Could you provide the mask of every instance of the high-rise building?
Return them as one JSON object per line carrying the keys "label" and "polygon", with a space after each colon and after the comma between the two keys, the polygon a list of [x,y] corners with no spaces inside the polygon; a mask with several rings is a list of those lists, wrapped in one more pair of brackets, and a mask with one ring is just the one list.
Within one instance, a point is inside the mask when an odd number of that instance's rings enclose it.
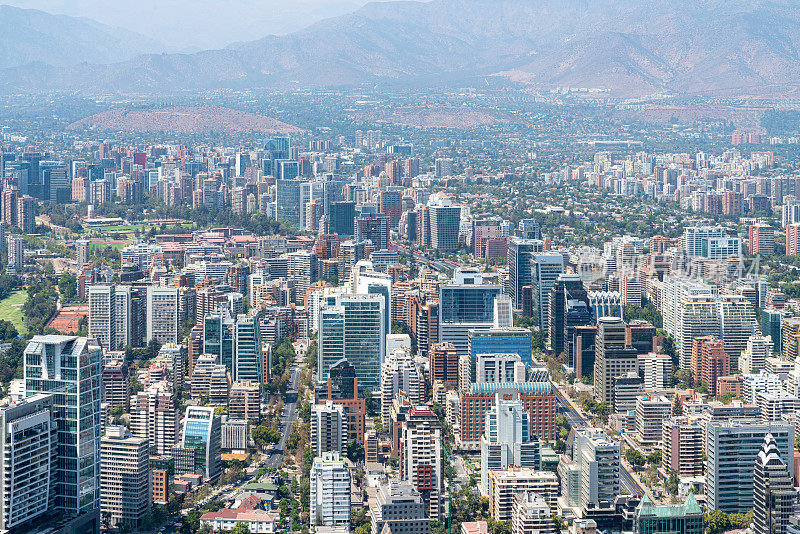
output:
{"label": "high-rise building", "polygon": [[556,530],[550,507],[543,497],[531,491],[527,491],[517,495],[514,503],[511,522],[512,522],[512,534],[556,534]]}
{"label": "high-rise building", "polygon": [[338,452],[326,452],[314,459],[310,474],[310,521],[312,526],[343,526],[349,528],[350,524],[350,508],[351,504],[350,475],[349,471]]}
{"label": "high-rise building", "polygon": [[205,407],[189,406],[186,411],[181,434],[180,449],[193,452],[194,467],[190,472],[202,475],[204,480],[209,481],[217,480],[221,472],[221,425],[219,417],[215,413],[214,407]]}
{"label": "high-rise building", "polygon": [[494,302],[501,292],[501,287],[497,285],[482,284],[482,278],[480,274],[465,270],[457,270],[452,284],[442,284],[439,289],[439,342],[447,342],[452,344],[459,355],[468,353],[469,347],[469,330],[487,330],[493,327],[494,321]]}
{"label": "high-rise building", "polygon": [[152,484],[148,440],[131,436],[126,427],[120,426],[111,426],[105,428],[105,434],[101,439],[101,470],[100,475],[101,497],[101,513],[108,518],[108,524],[112,527],[137,529],[152,505]]}
{"label": "high-rise building", "polygon": [[552,286],[549,297],[549,318],[548,339],[552,352],[559,357],[562,353],[571,354],[570,345],[574,331],[574,327],[589,324],[591,316],[587,292],[579,275],[573,274],[560,274]]}
{"label": "high-rise building", "polygon": [[347,415],[343,405],[335,404],[331,401],[327,401],[323,404],[314,404],[311,408],[310,437],[315,456],[322,456],[325,452],[335,451],[341,454],[346,454],[347,436],[348,432]]}
{"label": "high-rise building", "polygon": [[131,403],[131,430],[135,437],[146,439],[153,455],[163,456],[169,455],[179,434],[179,410],[177,400],[173,390],[167,382],[156,382],[134,396]]}
{"label": "high-rise building", "polygon": [[15,274],[22,271],[24,264],[24,259],[25,241],[21,236],[12,234],[7,236],[6,241],[8,260],[7,270],[8,274]]}
{"label": "high-rise building", "polygon": [[236,321],[235,330],[235,360],[233,376],[235,381],[250,381],[257,385],[264,381],[262,345],[257,317],[240,315]]}
{"label": "high-rise building", "polygon": [[162,344],[169,343],[179,344],[179,296],[177,287],[163,287],[149,286],[147,290],[147,327],[146,331],[148,340],[154,339]]}
{"label": "high-rise building", "polygon": [[523,309],[523,288],[526,286],[532,286],[532,274],[534,258],[536,254],[543,252],[544,248],[543,241],[539,240],[528,239],[510,238],[507,247],[507,263],[509,276],[508,287],[508,294],[512,297],[515,309]]}
{"label": "high-rise building", "polygon": [[767,434],[755,462],[753,477],[753,518],[752,529],[755,534],[786,534],[789,523],[789,517],[795,514],[795,510],[798,499],[798,492],[793,488],[792,477],[786,463],[781,456],[781,451],[775,439],[771,434]]}
{"label": "high-rise building", "polygon": [[712,239],[721,239],[727,237],[727,232],[725,228],[721,226],[694,226],[685,228],[682,240],[682,245],[684,250],[688,256],[704,256],[703,251],[703,245]]}
{"label": "high-rise building", "polygon": [[595,343],[594,394],[597,401],[610,403],[613,395],[613,381],[615,377],[622,376],[629,372],[638,370],[637,351],[631,347],[626,345],[626,325],[621,319],[612,317],[600,317],[598,321],[598,330]]}
{"label": "high-rise building", "polygon": [[301,219],[301,181],[290,178],[288,179],[277,179],[275,183],[275,219],[281,222],[285,222],[295,227],[300,228],[303,221]]}
{"label": "high-rise building", "polygon": [[375,250],[388,250],[389,246],[390,228],[390,219],[388,215],[374,214],[359,216],[355,221],[355,236],[357,241],[360,242],[368,240],[371,241]]}
{"label": "high-rise building", "polygon": [[0,532],[11,532],[30,521],[35,521],[55,508],[56,469],[58,458],[58,442],[56,421],[53,403],[54,397],[50,393],[28,396],[24,401],[0,406],[0,474],[4,483],[0,484],[3,512],[0,516]]}
{"label": "high-rise building", "polygon": [[429,516],[432,520],[440,520],[444,511],[445,486],[444,481],[444,456],[442,439],[443,435],[438,419],[431,409],[425,406],[412,407],[401,430],[399,467],[401,480],[407,480],[421,495],[426,505]]}
{"label": "high-rise building", "polygon": [[385,190],[380,192],[380,213],[389,217],[389,227],[397,230],[402,212],[402,190]]}
{"label": "high-rise building", "polygon": [[748,238],[748,254],[753,255],[759,254],[766,255],[770,255],[774,253],[774,229],[771,225],[763,224],[749,225]]}
{"label": "high-rise building", "polygon": [[430,534],[430,523],[424,503],[419,493],[410,484],[393,480],[378,487],[375,500],[370,504],[371,534],[382,534],[385,525],[393,532],[401,532],[409,534]]}
{"label": "high-rise building", "polygon": [[361,386],[373,390],[379,386],[381,368],[385,351],[385,336],[387,328],[385,323],[384,296],[369,294],[367,295],[340,295],[330,298],[319,311],[319,330],[318,334],[319,344],[317,376],[322,380],[327,376],[328,370],[333,364],[344,358],[354,366]]}
{"label": "high-rise building", "polygon": [[91,247],[89,239],[82,239],[76,241],[77,263],[78,268],[82,267],[90,262]]}
{"label": "high-rise building", "polygon": [[481,441],[481,492],[488,495],[488,472],[492,469],[505,469],[511,467],[525,467],[541,470],[541,444],[539,438],[531,433],[530,414],[524,407],[519,395],[519,390],[510,389],[497,391],[494,405],[486,414],[484,432]]}
{"label": "high-rise building", "polygon": [[620,444],[612,440],[602,431],[595,429],[584,429],[576,433],[573,448],[573,461],[577,463],[580,470],[580,505],[585,508],[590,505],[598,505],[601,501],[612,502],[620,492]]}
{"label": "high-rise building", "polygon": [[438,343],[429,349],[429,362],[430,378],[432,382],[438,381],[446,384],[453,385],[458,381],[458,354],[455,347],[450,343]]}
{"label": "high-rise building", "polygon": [[482,354],[515,354],[519,356],[521,362],[526,365],[533,364],[532,347],[532,335],[530,330],[522,327],[513,327],[509,328],[493,328],[484,330],[471,329],[468,333],[468,349],[470,360],[471,376],[474,381],[479,381],[476,374],[478,357]]}
{"label": "high-rise building", "polygon": [[432,249],[442,252],[451,252],[457,250],[459,243],[459,235],[461,211],[461,206],[429,206],[431,245]]}
{"label": "high-rise building", "polygon": [[111,408],[119,407],[126,411],[128,410],[130,397],[130,386],[128,372],[128,368],[124,361],[119,359],[105,361],[102,367],[102,402],[108,403]]}
{"label": "high-rise building", "polygon": [[233,382],[231,386],[228,401],[228,415],[231,419],[251,421],[256,424],[260,421],[261,413],[261,398],[260,383],[247,380]]}
{"label": "high-rise building", "polygon": [[492,517],[495,521],[504,521],[512,519],[515,504],[518,496],[527,492],[532,492],[541,496],[554,514],[556,508],[556,502],[559,495],[559,485],[556,473],[545,471],[539,471],[529,468],[510,468],[501,470],[492,470],[489,474],[489,510]]}
{"label": "high-rise building", "polygon": [[757,458],[767,435],[772,435],[780,455],[788,466],[789,472],[793,472],[794,458],[793,454],[794,432],[792,425],[784,422],[712,421],[707,426],[706,451],[706,496],[709,509],[722,511],[726,513],[745,513],[754,508],[754,470]]}
{"label": "high-rise building", "polygon": [[702,476],[703,470],[702,460],[704,435],[704,423],[697,417],[685,416],[663,420],[662,425],[662,464],[665,470],[672,470],[680,477],[689,477]]}
{"label": "high-rise building", "polygon": [[362,440],[365,432],[366,399],[359,395],[359,381],[354,366],[344,358],[329,368],[326,387],[320,388],[316,400],[319,404],[330,400],[334,405],[342,405],[345,410],[348,429],[347,442]]}
{"label": "high-rise building", "polygon": [[123,350],[126,346],[137,347],[142,345],[145,336],[146,322],[146,302],[141,289],[130,286],[115,284],[97,284],[88,287],[89,311],[88,333],[106,350]]}
{"label": "high-rise building", "polygon": [[544,253],[535,255],[532,259],[531,271],[532,303],[534,324],[538,326],[544,331],[549,331],[549,315],[550,291],[557,279],[564,271],[564,259],[563,255],[555,253]]}
{"label": "high-rise building", "polygon": [[780,310],[772,308],[765,308],[762,310],[761,321],[761,329],[762,335],[771,337],[773,345],[773,352],[777,354],[782,354],[782,342],[781,321],[784,313]]}
{"label": "high-rise building", "polygon": [[91,339],[73,336],[46,335],[32,337],[24,352],[24,373],[26,394],[30,396],[42,393],[54,393],[53,413],[59,429],[57,437],[58,453],[54,468],[57,479],[55,487],[55,508],[61,510],[67,515],[94,513],[100,508],[100,492],[101,366],[102,348]]}
{"label": "high-rise building", "polygon": [[425,395],[425,381],[422,373],[411,355],[410,351],[399,349],[389,353],[382,369],[381,386],[381,416],[383,424],[388,424],[390,411],[393,401],[399,397],[401,391],[407,396],[412,405],[418,405],[423,403]]}
{"label": "high-rise building", "polygon": [[35,227],[35,216],[36,200],[28,195],[24,195],[17,200],[17,226],[19,227],[23,234],[33,234]]}
{"label": "high-rise building", "polygon": [[[526,367],[517,353],[493,353],[491,354],[478,354],[477,357],[475,383],[519,383],[526,382]],[[466,373],[469,382],[472,383],[471,370],[467,368]]]}

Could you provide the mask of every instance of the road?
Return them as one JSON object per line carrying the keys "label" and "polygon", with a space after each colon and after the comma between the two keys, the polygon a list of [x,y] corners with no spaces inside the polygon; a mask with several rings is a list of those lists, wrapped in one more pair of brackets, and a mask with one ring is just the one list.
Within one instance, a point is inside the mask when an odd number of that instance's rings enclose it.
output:
{"label": "road", "polygon": [[281,437],[279,442],[271,451],[265,465],[267,467],[279,467],[282,465],[286,440],[288,437],[291,426],[297,418],[297,390],[299,381],[300,371],[300,367],[296,364],[292,366],[292,373],[291,380],[286,392],[284,404],[284,413],[282,417]]}
{"label": "road", "polygon": [[[445,263],[440,261],[430,260],[423,255],[415,251],[413,254],[415,261],[428,265],[431,268],[437,271],[442,272],[448,272],[454,269],[454,265],[449,265]],[[410,252],[410,248],[406,246],[401,244],[397,244],[396,246],[407,254]]]}
{"label": "road", "polygon": [[[567,401],[566,395],[553,383],[558,404],[566,411],[562,412],[567,419],[571,427],[577,430],[590,426],[587,420]],[[646,491],[625,465],[621,461],[620,470],[620,479],[621,485],[629,494],[641,496],[645,494]]]}

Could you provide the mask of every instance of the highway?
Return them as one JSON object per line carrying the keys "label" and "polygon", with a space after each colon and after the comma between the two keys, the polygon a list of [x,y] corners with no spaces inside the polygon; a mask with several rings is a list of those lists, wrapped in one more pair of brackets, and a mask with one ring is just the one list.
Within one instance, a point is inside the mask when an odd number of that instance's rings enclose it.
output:
{"label": "highway", "polygon": [[[452,270],[456,267],[453,265],[448,265],[447,263],[440,261],[430,260],[423,255],[415,251],[413,254],[415,261],[422,263],[439,272],[447,272]],[[410,252],[410,248],[401,244],[395,245],[401,250],[407,254]]]}
{"label": "highway", "polygon": [[[568,402],[564,393],[554,384],[553,385],[559,406],[563,407],[566,411],[564,414],[571,427],[576,430],[582,429],[590,426],[587,420]],[[621,485],[629,494],[641,496],[645,494],[645,490],[628,469],[626,465],[621,462],[620,467],[620,481]]]}

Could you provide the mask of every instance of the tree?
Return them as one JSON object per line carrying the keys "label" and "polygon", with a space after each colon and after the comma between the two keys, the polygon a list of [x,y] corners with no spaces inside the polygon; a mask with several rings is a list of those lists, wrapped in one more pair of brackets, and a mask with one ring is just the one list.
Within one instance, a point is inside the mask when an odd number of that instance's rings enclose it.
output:
{"label": "tree", "polygon": [[351,441],[347,446],[347,456],[349,460],[355,463],[364,459],[364,448],[362,444],[356,441]]}
{"label": "tree", "polygon": [[625,452],[625,459],[630,465],[640,467],[645,465],[646,459],[642,453],[637,450],[629,448]]}
{"label": "tree", "polygon": [[713,510],[706,512],[705,516],[706,534],[720,534],[731,528],[731,523],[727,514],[718,510]]}
{"label": "tree", "polygon": [[231,534],[250,534],[250,530],[248,526],[245,522],[237,522],[231,530]]}
{"label": "tree", "polygon": [[658,467],[661,463],[662,459],[662,450],[656,450],[647,456],[647,462],[654,466]]}
{"label": "tree", "polygon": [[64,274],[59,277],[58,286],[59,290],[63,299],[68,301],[74,299],[77,294],[77,280],[75,275],[69,274]]}
{"label": "tree", "polygon": [[669,476],[665,488],[668,493],[672,495],[677,495],[678,490],[679,486],[679,483],[676,471],[672,469],[669,469]]}

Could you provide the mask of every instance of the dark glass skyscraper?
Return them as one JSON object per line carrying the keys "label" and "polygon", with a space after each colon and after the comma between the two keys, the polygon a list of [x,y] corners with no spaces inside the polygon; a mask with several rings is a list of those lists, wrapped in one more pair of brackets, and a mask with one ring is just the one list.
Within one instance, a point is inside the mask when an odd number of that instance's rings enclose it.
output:
{"label": "dark glass skyscraper", "polygon": [[772,434],[767,434],[755,462],[753,485],[753,507],[754,513],[752,526],[754,534],[786,534],[789,523],[789,518],[794,512],[798,494],[794,489],[787,465],[782,459],[777,443]]}

